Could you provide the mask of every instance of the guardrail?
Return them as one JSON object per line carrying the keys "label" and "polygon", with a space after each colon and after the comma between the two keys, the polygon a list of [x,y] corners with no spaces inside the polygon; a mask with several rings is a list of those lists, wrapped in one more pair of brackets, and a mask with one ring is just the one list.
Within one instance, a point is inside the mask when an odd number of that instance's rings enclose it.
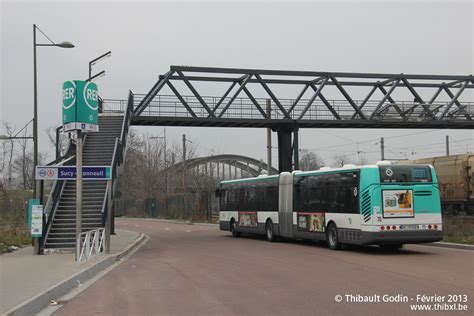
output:
{"label": "guardrail", "polygon": [[76,264],[80,265],[81,262],[86,261],[94,257],[104,253],[105,245],[105,228],[98,228],[98,229],[82,232],[76,242],[77,255],[76,256]]}
{"label": "guardrail", "polygon": [[[311,107],[305,110],[306,106],[310,101],[307,99],[278,99],[285,109],[291,109],[289,115],[291,120],[349,120],[358,119],[351,104],[345,99],[324,100],[314,100]],[[362,109],[366,115],[373,117],[372,119],[380,121],[428,121],[432,119],[425,113],[422,105],[418,102],[410,101],[384,102],[382,106],[378,100],[361,100],[353,99],[354,104]],[[230,97],[223,98],[212,96],[202,96],[202,98],[211,109],[215,109],[214,113],[217,117],[225,119],[263,119],[262,113],[255,107],[254,102],[258,103],[262,109],[266,107],[267,98],[256,98],[252,100],[244,97],[236,97],[229,108],[225,110],[218,106],[231,101]],[[152,116],[161,117],[192,118],[192,114],[182,103],[178,97],[174,95],[161,94],[154,97],[154,98],[140,115],[142,117]],[[449,101],[434,101],[430,104],[430,113],[435,116],[437,120],[449,120],[464,119],[464,114],[470,117],[474,117],[474,102],[464,101],[456,108],[451,106]],[[209,118],[209,114],[195,96],[183,95],[180,97],[198,118]],[[107,106],[106,112],[124,112],[128,106],[129,100],[107,99],[103,101]],[[283,120],[285,116],[272,101],[272,119]],[[133,106],[137,107],[146,95],[134,93]],[[304,117],[299,116],[305,111]]]}
{"label": "guardrail", "polygon": [[113,154],[111,165],[111,183],[107,185],[102,207],[102,220],[104,227],[107,225],[108,212],[112,212],[109,218],[111,219],[110,228],[112,234],[114,231],[113,208],[111,204],[113,200],[114,194],[117,184],[116,179],[119,173],[119,168],[122,166],[125,159],[125,147],[126,145],[128,132],[133,112],[134,96],[132,92],[130,91],[125,111],[123,112],[123,105],[120,110],[124,113],[124,116],[120,138],[116,138]]}

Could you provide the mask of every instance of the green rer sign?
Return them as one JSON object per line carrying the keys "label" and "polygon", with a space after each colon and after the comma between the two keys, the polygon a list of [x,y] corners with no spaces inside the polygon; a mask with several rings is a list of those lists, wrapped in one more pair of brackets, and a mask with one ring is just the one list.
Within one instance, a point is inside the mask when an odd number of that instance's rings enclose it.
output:
{"label": "green rer sign", "polygon": [[88,131],[98,131],[98,97],[97,86],[95,83],[86,81],[75,80],[73,81],[66,81],[63,85],[63,123],[65,131],[77,130]]}

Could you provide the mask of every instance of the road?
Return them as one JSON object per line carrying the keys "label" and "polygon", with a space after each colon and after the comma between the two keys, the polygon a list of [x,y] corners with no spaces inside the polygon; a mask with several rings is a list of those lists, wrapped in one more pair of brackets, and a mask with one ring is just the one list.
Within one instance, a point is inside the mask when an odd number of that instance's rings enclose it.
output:
{"label": "road", "polygon": [[[467,295],[460,300],[467,300],[468,312],[435,312],[435,314],[471,314],[474,308],[474,251],[411,245],[400,251],[394,252],[382,251],[375,247],[356,248],[342,251],[331,251],[321,244],[292,241],[270,243],[258,237],[241,237],[236,239],[226,232],[222,232],[215,226],[177,224],[142,220],[122,219],[117,221],[117,228],[143,232],[151,238],[142,248],[59,309],[55,315],[287,315],[380,315],[431,314],[427,312],[410,312],[410,304],[417,303],[417,295],[435,296],[439,301],[444,296],[445,308],[453,308],[448,295]],[[409,302],[384,302],[383,299],[405,299]],[[360,298],[375,301],[371,303],[353,301]],[[336,295],[342,295],[342,302],[335,302]]]}

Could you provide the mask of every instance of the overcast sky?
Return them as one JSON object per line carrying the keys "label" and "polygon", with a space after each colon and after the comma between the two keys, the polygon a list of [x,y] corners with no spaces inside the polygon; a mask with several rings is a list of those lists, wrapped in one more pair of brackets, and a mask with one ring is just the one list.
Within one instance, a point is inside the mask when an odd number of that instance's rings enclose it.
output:
{"label": "overcast sky", "polygon": [[[168,71],[170,65],[183,65],[298,70],[397,73],[446,74],[468,75],[474,73],[473,0],[423,1],[341,1],[285,2],[214,2],[192,1],[188,2],[116,1],[1,1],[1,98],[0,119],[12,123],[19,129],[33,117],[33,72],[32,27],[34,22],[57,43],[66,40],[77,45],[74,49],[38,47],[38,79],[40,150],[53,156],[45,131],[48,126],[58,126],[61,122],[61,86],[65,80],[86,79],[90,60],[109,50],[113,56],[94,66],[94,72],[106,69],[107,75],[97,81],[102,98],[126,98],[129,89],[136,93],[147,93],[160,75]],[[301,131],[300,146],[318,152],[329,164],[336,153],[346,153],[357,160],[357,151],[373,163],[380,158],[377,138],[386,137],[387,158],[443,156],[445,135],[451,135],[451,153],[474,151],[473,131],[385,130],[355,130],[313,129]],[[236,153],[266,160],[266,133],[264,129],[178,128],[168,127],[169,142],[179,142],[183,132],[198,147],[198,154]],[[153,134],[162,134],[163,127],[141,129]],[[279,97],[293,98],[284,91],[275,90]],[[466,93],[463,100],[474,102],[473,93]],[[47,41],[38,33],[38,42]],[[277,149],[272,153],[276,166]],[[276,147],[276,133],[273,142]]]}

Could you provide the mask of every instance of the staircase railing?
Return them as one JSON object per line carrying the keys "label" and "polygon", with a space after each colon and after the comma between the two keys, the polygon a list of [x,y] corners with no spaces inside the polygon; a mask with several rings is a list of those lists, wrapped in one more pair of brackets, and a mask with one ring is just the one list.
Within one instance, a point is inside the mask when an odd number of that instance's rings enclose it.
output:
{"label": "staircase railing", "polygon": [[[57,210],[64,186],[66,180],[56,180],[54,182],[47,201],[43,213],[43,231],[44,233],[42,238],[40,238],[40,243],[39,252],[41,255],[44,251],[45,246],[52,224],[56,211]],[[51,162],[46,165],[73,165],[75,158],[75,145],[72,140],[70,140],[67,148],[66,154]]]}
{"label": "staircase railing", "polygon": [[112,184],[111,186],[107,185],[104,198],[102,209],[102,222],[105,227],[108,211],[110,208],[112,212],[111,231],[111,233],[114,233],[114,222],[113,218],[114,212],[113,208],[108,206],[109,200],[113,204],[113,199],[115,192],[117,184],[116,180],[122,168],[121,168],[125,160],[125,150],[129,128],[131,122],[133,109],[134,97],[133,93],[130,90],[126,109],[125,110],[121,133],[120,138],[116,138],[112,160],[111,165],[111,180]]}
{"label": "staircase railing", "polygon": [[[129,95],[125,112],[125,114],[122,127],[122,133],[120,137],[120,141],[123,146],[123,149],[125,149],[125,145],[127,141],[128,134],[129,128],[133,114],[134,96],[134,94],[130,91],[129,90]],[[125,159],[125,152],[123,152],[123,156],[122,154],[123,159]]]}

